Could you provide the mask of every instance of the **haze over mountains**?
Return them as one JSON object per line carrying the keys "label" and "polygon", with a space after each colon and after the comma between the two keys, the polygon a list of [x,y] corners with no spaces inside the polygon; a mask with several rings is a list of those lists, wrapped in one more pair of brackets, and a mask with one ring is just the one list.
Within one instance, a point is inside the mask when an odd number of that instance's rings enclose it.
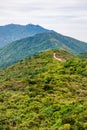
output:
{"label": "haze over mountains", "polygon": [[[65,36],[55,32],[55,31],[45,29],[42,27],[38,25],[36,25],[30,24],[25,26],[19,25],[9,24],[11,25],[8,25],[1,27],[0,34],[2,41],[2,43],[0,40],[1,46],[5,46],[4,47],[0,49],[0,68],[3,68],[19,61],[24,59],[25,58],[39,53],[40,52],[47,50],[54,49],[58,49],[65,50],[74,54],[80,53],[87,52],[87,43],[83,42],[80,41],[70,37]],[[13,41],[15,42],[12,42],[8,44],[9,41]],[[16,39],[20,39],[21,40],[16,40]],[[14,41],[15,39],[16,41]],[[8,45],[5,45],[6,44]]]}
{"label": "haze over mountains", "polygon": [[2,47],[7,44],[13,41],[14,41],[27,37],[32,36],[38,33],[47,32],[48,30],[38,25],[29,24],[27,25],[22,25],[12,24],[8,24],[10,25],[0,26],[0,47]]}

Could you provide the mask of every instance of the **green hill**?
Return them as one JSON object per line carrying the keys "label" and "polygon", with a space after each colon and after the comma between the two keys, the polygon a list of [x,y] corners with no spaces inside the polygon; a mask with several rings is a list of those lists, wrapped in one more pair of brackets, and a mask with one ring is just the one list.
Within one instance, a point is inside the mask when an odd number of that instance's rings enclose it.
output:
{"label": "green hill", "polygon": [[38,34],[37,34],[34,36],[30,37],[20,40],[14,42],[10,44],[9,44],[0,50],[0,68],[3,68],[19,61],[25,58],[36,54],[43,51],[51,49],[58,49],[67,50],[68,52],[77,53],[83,52],[87,51],[87,43],[82,42],[69,37],[64,36],[53,31],[51,32],[44,33]]}
{"label": "green hill", "polygon": [[[0,129],[3,130],[87,130],[87,75],[87,60],[79,59],[68,53],[64,51],[59,51],[54,50],[50,51],[46,51],[35,56],[28,58],[0,71]],[[59,61],[53,57],[54,52],[55,53],[57,58],[61,56],[61,58],[66,59],[66,61]]]}

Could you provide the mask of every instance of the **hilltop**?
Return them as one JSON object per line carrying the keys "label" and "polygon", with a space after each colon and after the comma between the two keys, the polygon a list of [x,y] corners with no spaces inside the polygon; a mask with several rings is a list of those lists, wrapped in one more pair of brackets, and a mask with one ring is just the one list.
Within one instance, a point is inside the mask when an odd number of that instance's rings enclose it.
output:
{"label": "hilltop", "polygon": [[[60,51],[54,50],[49,50],[51,51],[46,51],[39,54],[35,56],[32,56],[0,71],[0,129],[2,130],[6,129],[13,130],[65,130],[86,130],[87,128],[87,97],[86,99],[87,93],[87,60],[79,59],[71,54],[65,51],[61,50]],[[54,52],[55,53],[57,58],[61,57],[62,58],[66,60],[67,61],[60,61],[56,60],[53,56]]]}

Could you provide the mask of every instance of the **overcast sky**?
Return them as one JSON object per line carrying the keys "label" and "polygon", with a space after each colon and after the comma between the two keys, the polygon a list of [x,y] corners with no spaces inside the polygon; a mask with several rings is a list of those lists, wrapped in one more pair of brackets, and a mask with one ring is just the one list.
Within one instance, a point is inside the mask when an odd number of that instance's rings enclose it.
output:
{"label": "overcast sky", "polygon": [[27,24],[31,23],[34,24],[38,24],[46,28],[55,30],[56,31],[62,34],[70,36],[87,42],[87,0],[2,0],[0,3],[0,25],[11,24],[9,23],[22,24]]}

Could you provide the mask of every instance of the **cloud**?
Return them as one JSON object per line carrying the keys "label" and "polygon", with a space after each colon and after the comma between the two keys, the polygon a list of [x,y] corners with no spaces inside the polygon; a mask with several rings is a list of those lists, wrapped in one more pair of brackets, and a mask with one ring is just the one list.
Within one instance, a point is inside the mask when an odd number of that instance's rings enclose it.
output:
{"label": "cloud", "polygon": [[[87,0],[81,1],[83,0],[49,0],[45,1],[39,0],[3,0],[0,4],[0,25],[11,23],[27,24],[29,23],[40,24],[43,26],[47,27],[47,28],[56,30],[56,31],[64,34],[73,36],[82,40],[87,41],[86,35],[87,33]],[[84,32],[83,34],[80,32]]]}

